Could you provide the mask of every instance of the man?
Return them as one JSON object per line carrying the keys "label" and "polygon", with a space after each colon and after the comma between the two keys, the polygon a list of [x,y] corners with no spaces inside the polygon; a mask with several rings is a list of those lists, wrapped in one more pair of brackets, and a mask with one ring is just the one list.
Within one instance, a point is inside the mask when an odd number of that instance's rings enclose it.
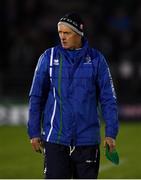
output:
{"label": "man", "polygon": [[32,146],[35,151],[40,152],[42,151],[42,143],[43,141],[45,152],[45,178],[87,178],[85,179],[92,178],[96,179],[98,175],[100,155],[99,149],[100,139],[100,124],[97,111],[98,102],[100,103],[104,119],[106,124],[104,146],[108,144],[111,152],[115,147],[115,141],[118,131],[118,123],[116,98],[110,72],[104,56],[98,51],[89,47],[87,40],[84,36],[84,24],[78,14],[70,13],[61,18],[58,24],[58,31],[61,43],[60,45],[46,50],[39,59],[35,72],[30,93],[29,112],[28,131]]}

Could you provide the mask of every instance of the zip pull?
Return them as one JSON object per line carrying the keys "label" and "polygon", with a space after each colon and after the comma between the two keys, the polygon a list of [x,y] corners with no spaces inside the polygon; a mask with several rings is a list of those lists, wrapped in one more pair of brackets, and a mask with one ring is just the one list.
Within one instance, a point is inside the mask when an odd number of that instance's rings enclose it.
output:
{"label": "zip pull", "polygon": [[71,147],[70,145],[70,151],[69,155],[71,156],[71,155],[74,151],[75,150],[75,146]]}

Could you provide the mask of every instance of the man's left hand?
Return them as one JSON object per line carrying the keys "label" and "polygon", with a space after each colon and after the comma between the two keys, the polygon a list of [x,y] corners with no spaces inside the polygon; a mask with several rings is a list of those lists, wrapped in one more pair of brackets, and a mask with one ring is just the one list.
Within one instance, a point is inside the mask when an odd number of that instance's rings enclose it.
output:
{"label": "man's left hand", "polygon": [[106,148],[106,144],[110,145],[109,146],[109,151],[111,152],[115,149],[116,145],[115,139],[114,139],[110,137],[105,137],[104,142],[104,148]]}

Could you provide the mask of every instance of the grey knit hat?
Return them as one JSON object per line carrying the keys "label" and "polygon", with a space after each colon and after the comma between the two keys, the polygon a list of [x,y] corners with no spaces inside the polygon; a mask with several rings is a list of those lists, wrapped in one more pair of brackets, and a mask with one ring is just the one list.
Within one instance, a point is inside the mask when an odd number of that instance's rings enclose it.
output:
{"label": "grey knit hat", "polygon": [[84,30],[83,32],[84,28],[84,24],[82,20],[78,14],[76,13],[68,13],[59,20],[58,25],[61,24],[67,25],[69,27],[75,32],[81,36],[84,36]]}

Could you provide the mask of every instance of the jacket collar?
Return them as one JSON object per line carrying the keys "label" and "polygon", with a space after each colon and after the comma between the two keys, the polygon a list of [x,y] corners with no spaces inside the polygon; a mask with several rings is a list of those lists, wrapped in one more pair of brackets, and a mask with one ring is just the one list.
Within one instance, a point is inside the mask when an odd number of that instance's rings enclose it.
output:
{"label": "jacket collar", "polygon": [[83,40],[83,44],[82,48],[81,48],[77,50],[70,50],[64,49],[61,45],[60,43],[59,48],[61,50],[61,54],[62,52],[64,56],[68,58],[69,57],[71,59],[75,57],[76,59],[80,59],[80,58],[85,56],[87,52],[88,46],[89,48],[88,41],[85,37]]}

